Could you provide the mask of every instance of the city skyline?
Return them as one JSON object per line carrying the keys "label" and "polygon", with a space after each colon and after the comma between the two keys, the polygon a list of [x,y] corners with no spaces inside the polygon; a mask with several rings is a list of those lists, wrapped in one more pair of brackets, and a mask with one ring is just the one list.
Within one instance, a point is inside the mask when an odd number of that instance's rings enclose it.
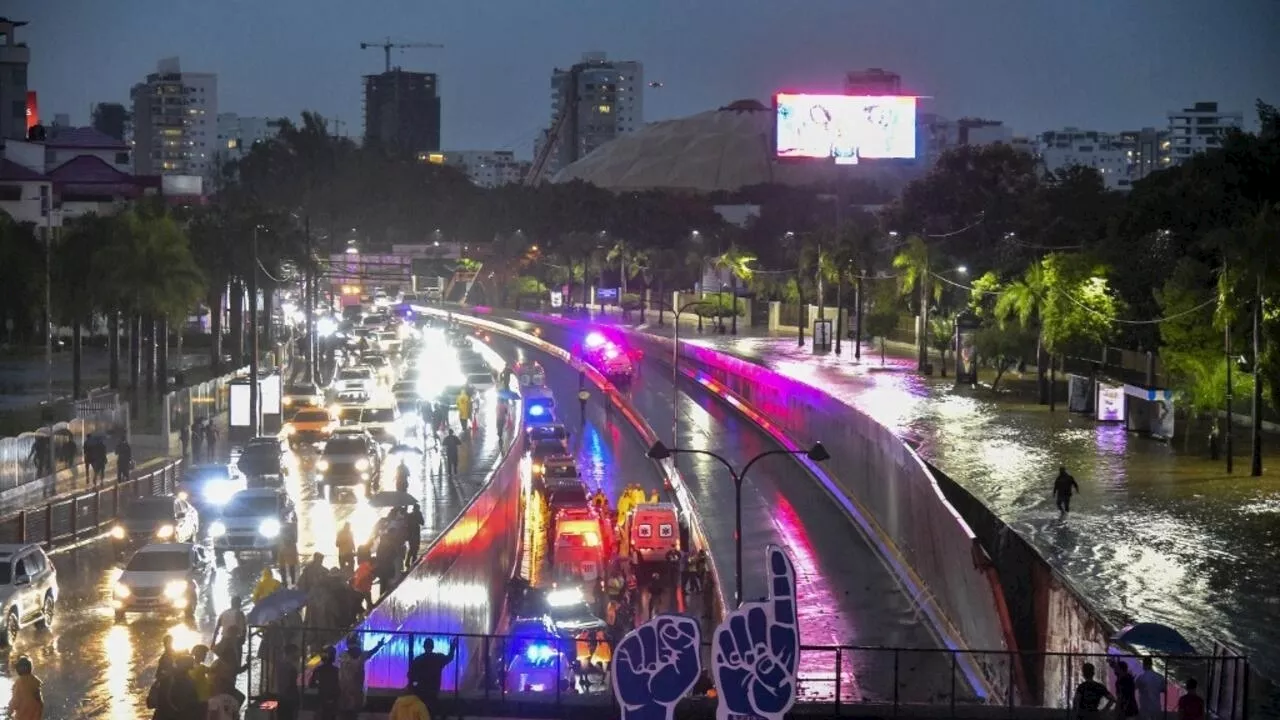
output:
{"label": "city skyline", "polygon": [[[1280,66],[1280,49],[1270,45],[1268,28],[1280,27],[1280,5],[1259,0],[1220,8],[1172,7],[1156,2],[1071,7],[1004,2],[972,4],[809,1],[809,14],[758,3],[706,2],[691,8],[673,0],[585,13],[582,2],[548,2],[531,8],[514,2],[489,2],[486,15],[459,6],[426,10],[403,1],[349,16],[344,3],[323,2],[298,15],[302,0],[282,0],[264,9],[239,0],[209,6],[187,1],[166,4],[163,11],[120,10],[84,0],[49,3],[15,0],[4,11],[12,19],[28,21],[19,38],[31,46],[30,87],[39,93],[42,116],[67,112],[75,125],[87,125],[94,102],[127,102],[130,89],[163,57],[178,55],[184,70],[219,74],[219,109],[249,116],[295,116],[309,108],[338,121],[352,138],[362,135],[361,76],[381,71],[383,53],[358,47],[392,33],[397,40],[443,43],[445,48],[393,52],[392,64],[440,75],[444,148],[507,148],[526,158],[547,121],[550,69],[569,66],[589,50],[644,63],[646,79],[664,84],[645,93],[645,121],[679,117],[748,97],[766,101],[777,88],[840,90],[846,71],[876,66],[902,75],[904,92],[922,95],[921,111],[951,117],[974,116],[1000,120],[1022,137],[1065,127],[1117,131],[1165,125],[1167,113],[1207,99],[1244,115],[1246,129],[1254,126],[1253,99],[1280,97],[1280,78],[1265,69]],[[1016,35],[1001,32],[1014,25],[1024,28]]]}

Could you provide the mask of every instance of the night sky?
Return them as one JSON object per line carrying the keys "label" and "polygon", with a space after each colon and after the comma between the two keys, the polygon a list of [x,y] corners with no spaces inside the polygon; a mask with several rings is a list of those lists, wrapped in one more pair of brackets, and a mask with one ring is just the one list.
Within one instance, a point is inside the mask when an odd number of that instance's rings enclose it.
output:
{"label": "night sky", "polygon": [[646,121],[686,115],[749,96],[766,101],[775,89],[840,90],[844,70],[877,66],[901,73],[908,91],[923,96],[922,109],[949,117],[974,116],[1002,120],[1022,136],[1070,125],[1107,131],[1166,125],[1165,113],[1207,99],[1244,112],[1248,126],[1255,127],[1254,98],[1280,102],[1280,7],[1276,0],[1055,0],[640,0],[364,0],[4,0],[0,14],[30,22],[20,37],[32,47],[29,85],[39,93],[42,116],[68,112],[75,124],[87,124],[92,103],[128,100],[128,91],[165,56],[179,55],[184,70],[218,73],[220,112],[291,117],[308,108],[345,121],[347,134],[361,134],[361,75],[382,71],[382,50],[360,50],[360,41],[397,40],[444,43],[446,49],[394,52],[392,64],[441,74],[444,149],[511,149],[528,156],[538,128],[550,124],[550,69],[576,63],[583,51],[604,50],[613,58],[641,60],[648,78],[666,85],[646,92]]}

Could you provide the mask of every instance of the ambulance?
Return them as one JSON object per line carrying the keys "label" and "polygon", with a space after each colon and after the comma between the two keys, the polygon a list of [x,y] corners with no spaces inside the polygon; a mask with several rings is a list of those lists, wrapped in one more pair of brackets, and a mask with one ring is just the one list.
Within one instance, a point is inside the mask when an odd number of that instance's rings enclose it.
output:
{"label": "ambulance", "polygon": [[671,550],[680,550],[679,517],[677,507],[672,503],[643,503],[635,506],[630,512],[626,521],[626,538],[631,558],[633,563],[665,562],[667,553]]}
{"label": "ambulance", "polygon": [[592,584],[602,577],[608,560],[613,554],[613,529],[607,517],[591,506],[577,506],[560,509],[555,515],[553,523],[552,574],[554,581],[576,584]]}
{"label": "ambulance", "polygon": [[531,388],[535,387],[542,388],[546,388],[546,376],[545,371],[541,364],[535,361],[525,361],[517,364],[513,370],[513,372],[521,388]]}

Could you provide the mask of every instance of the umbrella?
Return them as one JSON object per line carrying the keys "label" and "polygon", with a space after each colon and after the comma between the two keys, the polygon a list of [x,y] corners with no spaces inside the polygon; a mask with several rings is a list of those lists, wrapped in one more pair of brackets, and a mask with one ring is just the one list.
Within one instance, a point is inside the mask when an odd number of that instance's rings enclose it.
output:
{"label": "umbrella", "polygon": [[418,500],[408,493],[399,491],[383,491],[374,494],[369,498],[369,506],[376,508],[403,507],[405,506],[418,505]]}
{"label": "umbrella", "polygon": [[498,389],[497,395],[500,400],[514,401],[519,399],[519,395],[515,392],[506,388]]}
{"label": "umbrella", "polygon": [[283,588],[274,592],[255,604],[247,616],[247,620],[250,625],[264,625],[278,620],[302,608],[307,603],[307,594],[297,589]]}
{"label": "umbrella", "polygon": [[1129,644],[1169,654],[1195,654],[1196,650],[1177,630],[1163,624],[1150,622],[1142,622],[1129,625],[1122,629],[1112,638],[1112,642]]}

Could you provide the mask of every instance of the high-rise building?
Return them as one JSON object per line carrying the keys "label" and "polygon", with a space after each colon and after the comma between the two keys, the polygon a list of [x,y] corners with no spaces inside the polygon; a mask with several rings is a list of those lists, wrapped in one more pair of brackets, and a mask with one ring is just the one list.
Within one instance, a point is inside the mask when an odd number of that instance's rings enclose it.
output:
{"label": "high-rise building", "polygon": [[217,154],[221,163],[240,160],[257,143],[275,137],[279,132],[282,122],[276,118],[241,116],[235,113],[220,113],[217,117]]}
{"label": "high-rise building", "polygon": [[962,118],[954,121],[932,113],[921,113],[917,119],[917,162],[925,168],[932,167],[943,153],[954,148],[967,145],[1007,144],[1019,148],[1029,148],[1025,141],[1016,142],[1011,128],[1004,126],[1003,122],[976,118]]}
{"label": "high-rise building", "polygon": [[522,182],[529,169],[530,163],[516,159],[512,150],[471,150],[469,151],[445,151],[444,156],[444,164],[462,170],[474,184],[483,187],[495,187]]}
{"label": "high-rise building", "polygon": [[17,42],[15,30],[27,24],[0,16],[0,141],[7,139],[25,140],[27,136],[27,119],[28,67],[30,59],[30,51],[26,44]]}
{"label": "high-rise building", "polygon": [[1220,111],[1217,102],[1196,102],[1192,107],[1168,112],[1170,148],[1172,164],[1179,164],[1197,154],[1220,145],[1222,137],[1227,131],[1240,128],[1243,124],[1243,114],[1239,112],[1230,112]]}
{"label": "high-rise building", "polygon": [[846,73],[845,86],[845,94],[871,96],[894,95],[901,95],[901,75],[878,68],[870,68],[864,70],[850,71]]}
{"label": "high-rise building", "polygon": [[161,59],[156,72],[148,75],[145,82],[135,85],[131,93],[133,104],[135,167],[138,174],[211,176],[217,168],[214,159],[217,143],[217,74],[181,72],[179,58]]}
{"label": "high-rise building", "polygon": [[1048,171],[1055,172],[1073,167],[1088,167],[1097,170],[1108,190],[1128,190],[1132,181],[1129,172],[1130,159],[1126,149],[1120,144],[1118,136],[1110,133],[1084,130],[1070,126],[1062,130],[1045,132],[1040,135],[1038,146],[1040,159]]}
{"label": "high-rise building", "polygon": [[364,76],[365,90],[365,131],[364,138],[366,145],[380,147],[395,154],[412,157],[424,152],[439,152],[441,145],[441,103],[438,91],[438,79],[435,73],[410,72],[394,68],[381,74]]}
{"label": "high-rise building", "polygon": [[635,61],[610,61],[604,52],[583,53],[582,61],[565,70],[557,68],[552,73],[552,125],[553,129],[562,114],[566,115],[558,137],[542,140],[556,143],[545,171],[550,174],[589,154],[597,148],[622,134],[634,131],[644,124],[643,98],[644,78],[642,63]]}
{"label": "high-rise building", "polygon": [[93,107],[92,116],[92,127],[97,131],[121,141],[125,141],[128,127],[132,121],[131,115],[124,105],[119,103],[99,103]]}
{"label": "high-rise building", "polygon": [[1127,173],[1131,183],[1143,179],[1152,173],[1169,167],[1172,163],[1172,144],[1169,131],[1147,127],[1140,130],[1122,132],[1117,135],[1117,143],[1125,152],[1128,165]]}

